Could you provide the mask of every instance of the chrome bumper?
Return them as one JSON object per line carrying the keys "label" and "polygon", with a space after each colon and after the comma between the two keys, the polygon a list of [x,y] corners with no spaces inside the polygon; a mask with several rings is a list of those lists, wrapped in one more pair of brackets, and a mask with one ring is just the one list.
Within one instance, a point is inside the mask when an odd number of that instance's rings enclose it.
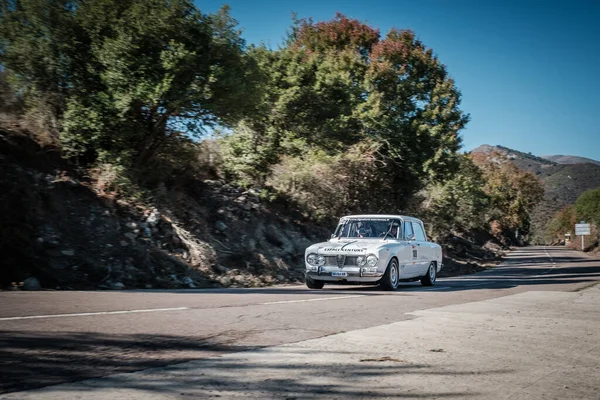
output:
{"label": "chrome bumper", "polygon": [[[335,267],[327,267],[318,267],[317,271],[306,270],[306,274],[315,280],[328,281],[366,282],[375,282],[381,279],[384,273],[379,271],[375,272],[364,272],[362,267],[346,267],[342,269]],[[333,272],[345,272],[347,276],[332,276]]]}

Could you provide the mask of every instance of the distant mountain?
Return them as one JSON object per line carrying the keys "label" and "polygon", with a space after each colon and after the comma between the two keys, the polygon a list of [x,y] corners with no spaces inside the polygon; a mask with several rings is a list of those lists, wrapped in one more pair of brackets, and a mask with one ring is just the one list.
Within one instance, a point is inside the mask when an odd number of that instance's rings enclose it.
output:
{"label": "distant mountain", "polygon": [[486,154],[492,157],[494,152],[505,156],[520,169],[533,173],[541,179],[545,192],[544,199],[532,213],[532,226],[534,236],[543,243],[547,224],[554,214],[563,207],[574,203],[582,192],[600,187],[600,162],[595,160],[576,156],[561,155],[540,157],[527,153],[501,146],[482,145],[472,151],[472,153]]}
{"label": "distant mountain", "polygon": [[540,156],[544,159],[560,164],[581,164],[590,163],[600,165],[600,161],[588,158],[576,156],[564,155],[552,155],[550,156]]}

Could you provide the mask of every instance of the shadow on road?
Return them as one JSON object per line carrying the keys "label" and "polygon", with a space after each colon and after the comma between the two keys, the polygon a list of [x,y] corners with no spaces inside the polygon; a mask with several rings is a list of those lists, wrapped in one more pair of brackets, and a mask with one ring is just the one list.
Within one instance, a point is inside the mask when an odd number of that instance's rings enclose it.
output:
{"label": "shadow on road", "polygon": [[[90,393],[101,388],[122,388],[151,393],[202,398],[209,392],[243,393],[250,398],[292,398],[296,395],[336,395],[345,398],[427,398],[434,393],[401,393],[402,377],[408,374],[431,375],[472,375],[480,380],[481,376],[511,373],[505,370],[452,371],[424,364],[412,364],[404,360],[388,359],[362,359],[360,351],[334,352],[314,363],[303,362],[307,349],[284,349],[288,357],[286,361],[257,363],[242,356],[231,359],[205,358],[221,354],[242,351],[248,349],[217,342],[216,338],[193,340],[185,337],[140,335],[108,335],[93,333],[75,333],[47,334],[23,331],[19,332],[0,332],[0,393],[12,392],[106,376],[111,374],[146,370],[141,375],[120,374],[109,378],[80,383],[63,389]],[[463,398],[478,395],[472,392],[435,393],[435,398]],[[389,381],[398,383],[377,388],[377,392],[364,382],[375,383],[380,380]],[[150,368],[167,366],[168,378],[159,371]],[[301,377],[321,377],[326,378],[317,384],[314,379],[306,380]],[[193,359],[197,361],[180,364]]]}
{"label": "shadow on road", "polygon": [[217,338],[208,338],[200,339],[184,337],[159,335],[111,335],[99,333],[82,333],[78,332],[68,333],[55,332],[51,333],[22,331],[0,331],[0,393],[10,391],[22,390],[51,385],[63,382],[74,381],[121,372],[129,372],[183,362],[218,354],[245,350],[249,348],[220,343]]}

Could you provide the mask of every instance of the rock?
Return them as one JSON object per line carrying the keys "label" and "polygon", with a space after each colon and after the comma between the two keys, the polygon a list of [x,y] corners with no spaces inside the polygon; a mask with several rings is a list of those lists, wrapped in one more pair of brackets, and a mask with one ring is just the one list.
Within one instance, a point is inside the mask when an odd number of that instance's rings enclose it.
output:
{"label": "rock", "polygon": [[44,242],[44,238],[40,237],[39,236],[36,240],[37,243],[39,244],[43,244]]}
{"label": "rock", "polygon": [[152,289],[153,287],[153,285],[151,284],[146,284],[145,287],[147,289]]}
{"label": "rock", "polygon": [[170,274],[172,275],[169,275],[171,281],[176,284],[181,284],[181,282],[177,277],[175,274]]}
{"label": "rock", "polygon": [[217,186],[217,187],[222,185],[222,183],[220,181],[216,180],[205,180],[203,181],[206,185],[211,186]]}
{"label": "rock", "polygon": [[38,279],[34,277],[29,277],[23,281],[23,285],[22,286],[23,290],[32,291],[41,290],[41,285]]}
{"label": "rock", "polygon": [[160,215],[157,210],[153,210],[150,214],[146,220],[146,223],[151,226],[155,226],[158,222],[160,217]]}
{"label": "rock", "polygon": [[235,199],[235,202],[239,203],[243,203],[247,201],[247,197],[242,195]]}
{"label": "rock", "polygon": [[232,282],[230,278],[228,277],[223,277],[219,279],[219,282],[222,286],[227,287],[231,286]]}
{"label": "rock", "polygon": [[73,249],[69,249],[61,251],[61,254],[67,256],[74,256],[75,252]]}
{"label": "rock", "polygon": [[136,239],[136,235],[134,233],[128,232],[129,233],[125,233],[124,236],[131,240],[135,240]]}
{"label": "rock", "polygon": [[125,289],[125,285],[123,283],[119,282],[115,282],[110,285],[110,289],[115,290],[121,290]]}
{"label": "rock", "polygon": [[217,271],[224,274],[229,272],[230,270],[230,269],[222,265],[216,265],[215,268]]}
{"label": "rock", "polygon": [[216,221],[215,226],[215,227],[217,230],[222,232],[228,229],[227,225],[222,221]]}
{"label": "rock", "polygon": [[137,224],[134,222],[128,222],[126,225],[126,227],[132,230],[137,228]]}
{"label": "rock", "polygon": [[193,279],[189,277],[185,277],[180,281],[185,285],[186,285],[190,288],[196,288],[196,284],[195,286]]}
{"label": "rock", "polygon": [[277,274],[276,279],[281,282],[285,281],[285,277],[282,275],[278,275]]}
{"label": "rock", "polygon": [[128,242],[123,240],[121,240],[120,243],[121,246],[124,247],[128,246]]}

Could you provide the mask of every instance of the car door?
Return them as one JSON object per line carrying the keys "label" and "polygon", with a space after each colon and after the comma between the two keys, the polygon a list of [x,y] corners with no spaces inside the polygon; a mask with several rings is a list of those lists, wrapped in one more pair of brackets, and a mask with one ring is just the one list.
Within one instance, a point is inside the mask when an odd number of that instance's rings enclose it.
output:
{"label": "car door", "polygon": [[431,260],[432,260],[432,250],[429,245],[427,241],[423,227],[421,223],[413,221],[412,225],[415,237],[415,243],[417,247],[418,254],[418,258],[417,262],[418,266],[418,275],[422,276],[426,274]]}
{"label": "car door", "polygon": [[409,278],[417,276],[420,274],[421,267],[418,259],[419,253],[412,223],[406,220],[403,224],[403,253],[405,257],[401,265],[405,265],[402,271],[402,278]]}

